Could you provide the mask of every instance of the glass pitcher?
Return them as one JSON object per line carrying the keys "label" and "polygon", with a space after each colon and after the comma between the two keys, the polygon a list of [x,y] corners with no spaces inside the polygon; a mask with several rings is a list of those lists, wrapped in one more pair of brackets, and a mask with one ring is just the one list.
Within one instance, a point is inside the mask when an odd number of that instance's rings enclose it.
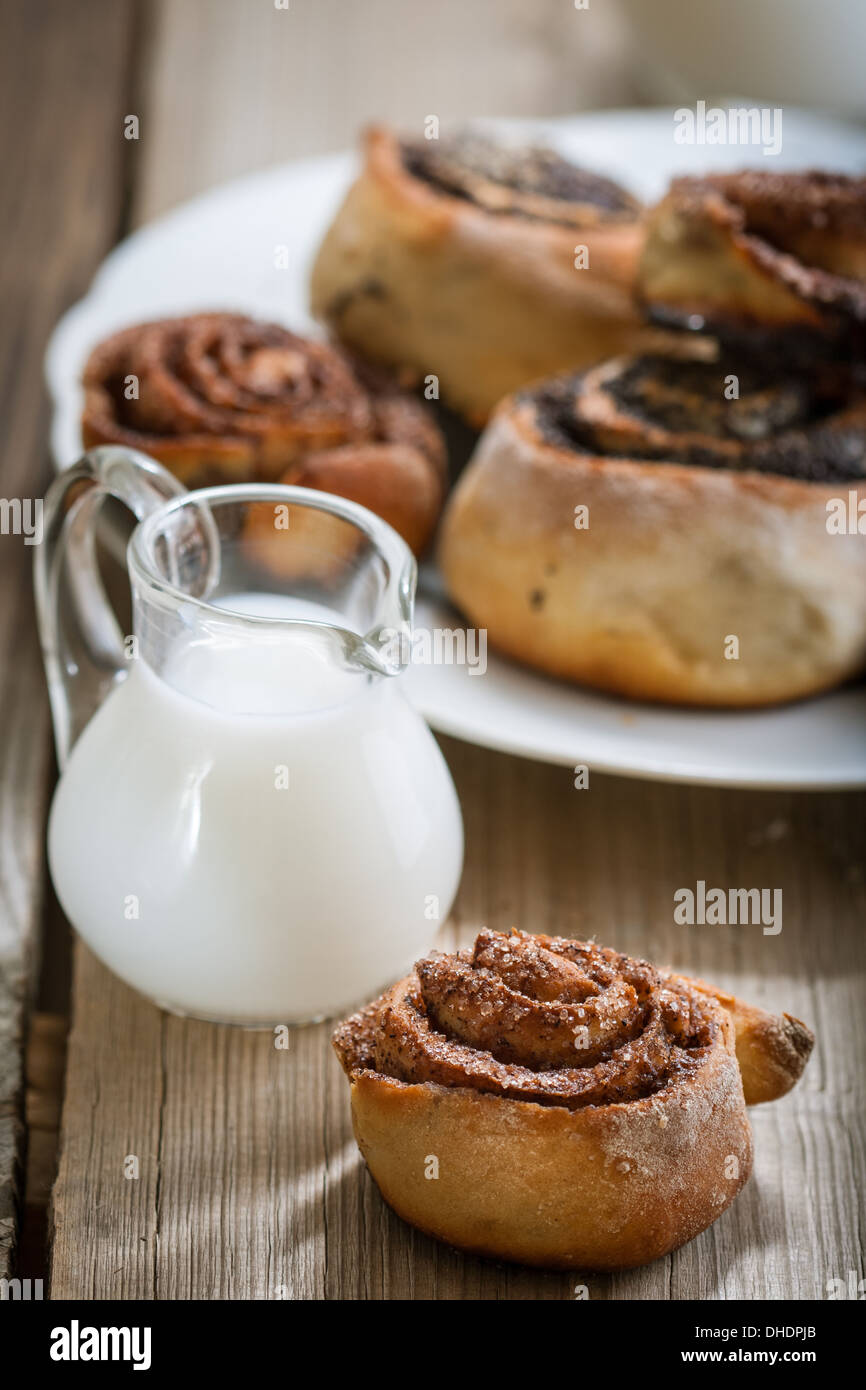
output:
{"label": "glass pitcher", "polygon": [[[456,893],[462,864],[462,822],[453,782],[434,738],[402,693],[400,675],[409,658],[416,567],[406,544],[384,521],[351,501],[297,487],[263,485],[219,486],[188,493],[157,463],[124,447],[96,448],[54,482],[45,501],[45,539],[36,556],[37,608],[61,773],[49,820],[49,865],[59,900],[83,939],[121,978],[172,1012],[251,1025],[305,1022],[342,1012],[401,974],[428,948]],[[124,637],[105,595],[97,564],[94,528],[99,505],[111,495],[138,518],[126,552],[133,602],[133,633]]]}

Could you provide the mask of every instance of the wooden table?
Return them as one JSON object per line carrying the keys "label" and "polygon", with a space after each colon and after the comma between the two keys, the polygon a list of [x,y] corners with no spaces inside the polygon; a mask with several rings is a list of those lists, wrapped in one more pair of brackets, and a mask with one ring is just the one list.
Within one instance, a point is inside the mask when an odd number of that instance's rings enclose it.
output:
{"label": "wooden table", "polygon": [[[463,803],[467,838],[466,874],[446,940],[468,939],[481,924],[585,935],[711,978],[757,1002],[796,1013],[816,1029],[819,1046],[802,1085],[781,1103],[755,1111],[756,1174],[732,1209],[703,1236],[663,1262],[617,1277],[549,1275],[462,1257],[408,1229],[383,1206],[350,1137],[347,1090],[322,1026],[293,1032],[289,1052],[275,1050],[272,1037],[166,1017],[116,980],[82,946],[76,946],[64,1077],[63,937],[45,887],[42,847],[52,762],[30,596],[30,552],[18,537],[0,537],[0,1040],[0,1270],[35,1275],[49,1272],[54,1298],[571,1298],[584,1282],[592,1298],[822,1298],[829,1278],[864,1274],[857,1232],[864,1229],[864,854],[866,799],[862,795],[746,793],[632,782],[591,774],[589,790],[575,791],[570,773],[442,740]],[[412,125],[428,114],[543,114],[635,99],[605,19],[573,14],[555,0],[450,0],[409,9],[398,0],[292,0],[289,12],[220,0],[96,0],[74,8],[58,0],[0,0],[6,43],[0,87],[4,184],[3,318],[0,329],[5,401],[0,494],[38,496],[48,474],[40,358],[51,326],[122,231],[223,177],[294,155],[347,145],[358,123],[377,115]],[[673,892],[702,878],[711,884],[782,887],[785,927],[775,938],[748,927],[679,927],[673,923]],[[43,1251],[40,1222],[52,1181],[53,1239]],[[25,1138],[21,1042],[30,1035]],[[140,115],[140,141],[123,140],[123,117]],[[61,1079],[65,1087],[56,1178],[54,1172]]]}

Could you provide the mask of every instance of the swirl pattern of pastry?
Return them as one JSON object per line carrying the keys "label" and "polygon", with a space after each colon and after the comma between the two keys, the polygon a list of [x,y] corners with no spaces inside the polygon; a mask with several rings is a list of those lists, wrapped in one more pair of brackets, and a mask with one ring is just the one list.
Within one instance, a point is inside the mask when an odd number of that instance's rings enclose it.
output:
{"label": "swirl pattern of pastry", "polygon": [[467,132],[449,139],[400,142],[403,163],[413,176],[450,195],[461,197],[492,213],[543,219],[580,227],[603,221],[633,223],[640,214],[640,205],[621,187],[607,178],[576,166],[552,150],[543,148],[507,147],[479,134]]}
{"label": "swirl pattern of pastry", "polygon": [[373,1042],[375,1068],[402,1079],[472,1087],[486,1093],[573,1108],[641,1099],[699,1068],[717,1033],[712,1010],[680,984],[663,985],[657,971],[644,962],[635,962],[606,949],[577,942],[481,932],[471,952],[429,958],[416,965],[417,981],[395,991],[381,1006]]}
{"label": "swirl pattern of pastry", "polygon": [[[703,985],[595,945],[561,938],[481,931],[473,947],[452,955],[434,955],[418,963],[413,973],[338,1029],[333,1043],[351,1084],[354,1126],[359,1145],[387,1201],[410,1222],[463,1248],[539,1264],[616,1268],[651,1260],[689,1239],[722,1213],[750,1174],[751,1142],[744,1104],[781,1095],[798,1080],[812,1047],[811,1033],[797,1020],[752,1009]],[[431,1155],[439,1161],[436,1183],[424,1175]],[[741,1049],[749,1085],[745,1098],[738,1059]]]}
{"label": "swirl pattern of pastry", "polygon": [[639,293],[653,317],[666,324],[706,329],[737,347],[738,352],[766,357],[768,350],[776,361],[813,360],[816,352],[862,356],[866,321],[866,179],[821,172],[768,174],[759,170],[733,174],[674,180],[667,196],[651,213],[639,274]]}
{"label": "swirl pattern of pastry", "polygon": [[614,182],[576,167],[550,150],[508,148],[474,134],[406,142],[381,127],[366,134],[364,167],[320,247],[312,277],[312,308],[342,341],[375,360],[437,380],[444,399],[474,424],[481,424],[502,395],[535,378],[633,348],[645,333],[633,301],[633,281],[643,236],[642,209]]}
{"label": "swirl pattern of pastry", "polygon": [[[578,378],[557,380],[532,394],[538,405],[538,425],[548,437],[604,455],[762,473],[822,483],[841,484],[866,480],[866,395],[852,392],[846,375],[829,370],[805,376],[762,370],[731,355],[710,360],[694,361],[652,356],[607,361]],[[726,397],[725,382],[737,380],[737,397]]]}
{"label": "swirl pattern of pastry", "polygon": [[360,368],[338,349],[299,337],[280,326],[226,313],[205,313],[130,327],[98,345],[85,368],[83,432],[85,447],[118,442],[152,455],[191,487],[221,482],[270,481],[296,483],[345,496],[370,507],[396,527],[417,552],[425,546],[439,515],[445,488],[444,443],[423,405],[382,376]]}
{"label": "swirl pattern of pastry", "polygon": [[841,535],[829,522],[831,512],[866,497],[866,396],[852,387],[850,374],[831,362],[807,376],[766,370],[733,354],[706,360],[648,357],[614,359],[582,374],[556,378],[503,401],[450,499],[441,531],[440,560],[450,595],[472,622],[487,629],[490,642],[511,656],[555,675],[638,698],[724,707],[766,704],[808,695],[856,675],[866,663],[866,543],[856,524]]}

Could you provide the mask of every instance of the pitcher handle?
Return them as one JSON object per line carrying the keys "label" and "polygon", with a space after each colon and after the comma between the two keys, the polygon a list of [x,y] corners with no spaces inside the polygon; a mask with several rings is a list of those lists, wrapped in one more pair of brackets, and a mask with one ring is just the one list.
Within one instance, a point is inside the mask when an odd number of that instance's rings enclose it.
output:
{"label": "pitcher handle", "polygon": [[127,507],[139,521],[164,502],[187,491],[167,470],[144,453],[121,446],[105,446],[93,449],[55,479],[44,499],[42,544],[35,549],[34,577],[37,619],[49,693],[58,763],[62,772],[75,741],[106,695],[127,673],[123,636],[106,594],[97,563],[96,520],[100,505],[111,496]]}

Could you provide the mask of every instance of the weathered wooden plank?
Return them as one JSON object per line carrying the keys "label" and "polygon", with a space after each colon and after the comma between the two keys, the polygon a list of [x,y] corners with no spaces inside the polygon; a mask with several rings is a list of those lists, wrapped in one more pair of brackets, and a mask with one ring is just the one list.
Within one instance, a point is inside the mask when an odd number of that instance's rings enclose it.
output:
{"label": "weathered wooden plank", "polygon": [[53,1195],[53,1234],[50,1295],[54,1298],[152,1298],[157,1242],[157,1210],[164,1079],[162,1049],[164,1021],[159,1011],[122,986],[80,945],[76,954],[60,1163]]}
{"label": "weathered wooden plank", "polygon": [[[121,195],[120,96],[130,40],[132,4],[102,0],[74,12],[59,0],[34,6],[23,0],[2,0],[0,7],[0,156],[4,191],[0,200],[0,293],[4,311],[0,327],[0,378],[3,382],[3,431],[0,440],[0,496],[8,501],[39,498],[48,472],[45,450],[47,415],[41,361],[48,335],[60,311],[77,296],[115,234]],[[20,534],[0,534],[0,891],[0,1276],[8,1272],[16,1232],[16,1178],[22,1129],[22,1057],[25,1008],[34,974],[35,936],[42,898],[42,839],[50,757],[44,682],[38,657],[31,592],[32,549]]]}
{"label": "weathered wooden plank", "polygon": [[[819,1050],[800,1088],[779,1104],[752,1112],[758,1148],[755,1177],[732,1209],[709,1232],[666,1261],[617,1277],[541,1274],[463,1257],[410,1230],[384,1207],[360,1161],[352,1139],[345,1082],[329,1050],[327,1026],[294,1032],[289,1052],[277,1051],[270,1033],[224,1029],[160,1016],[81,952],[65,1121],[66,1143],[57,1200],[62,1215],[55,1250],[55,1289],[66,1296],[185,1298],[568,1298],[585,1282],[592,1298],[821,1297],[827,1278],[861,1268],[856,1233],[862,1220],[863,1084],[856,1065],[864,1054],[862,891],[865,798],[722,792],[594,778],[588,792],[575,792],[568,773],[449,742],[445,743],[466,813],[468,858],[455,920],[466,939],[482,924],[591,933],[624,949],[698,971],[758,1001],[800,1014],[819,1031]],[[782,934],[770,938],[754,927],[680,927],[673,923],[673,892],[702,877],[711,882],[782,887],[784,912]],[[142,1160],[138,1183],[123,1179],[122,1160],[131,1152]]]}

